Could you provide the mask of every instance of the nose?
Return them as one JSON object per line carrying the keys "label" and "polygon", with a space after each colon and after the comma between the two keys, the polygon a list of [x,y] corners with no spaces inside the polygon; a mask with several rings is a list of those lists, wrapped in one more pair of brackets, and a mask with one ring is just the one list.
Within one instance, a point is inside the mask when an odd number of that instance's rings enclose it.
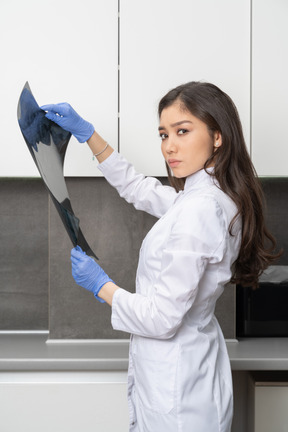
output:
{"label": "nose", "polygon": [[170,137],[164,141],[165,150],[167,154],[176,153],[177,151],[177,147],[174,140]]}

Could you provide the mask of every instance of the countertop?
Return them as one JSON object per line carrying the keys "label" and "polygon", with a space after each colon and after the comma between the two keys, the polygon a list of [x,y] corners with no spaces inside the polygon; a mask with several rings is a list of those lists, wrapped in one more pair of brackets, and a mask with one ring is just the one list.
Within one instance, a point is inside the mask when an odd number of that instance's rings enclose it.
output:
{"label": "countertop", "polygon": [[129,340],[48,340],[48,334],[0,334],[0,371],[15,371],[19,370],[24,371],[34,370],[43,371],[77,371],[81,370],[90,371],[104,371],[108,370],[123,371],[128,369],[128,362]]}
{"label": "countertop", "polygon": [[[117,371],[126,371],[128,367],[129,340],[48,340],[48,333],[30,333],[26,334],[0,333],[0,371]],[[288,338],[246,338],[237,340],[226,340],[232,370],[288,370]]]}

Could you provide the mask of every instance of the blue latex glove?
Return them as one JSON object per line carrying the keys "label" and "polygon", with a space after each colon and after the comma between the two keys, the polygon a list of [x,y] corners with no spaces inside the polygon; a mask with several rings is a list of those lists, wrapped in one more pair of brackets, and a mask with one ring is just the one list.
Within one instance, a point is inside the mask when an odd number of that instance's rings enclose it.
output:
{"label": "blue latex glove", "polygon": [[89,291],[93,293],[97,300],[98,300],[102,303],[106,302],[97,295],[104,284],[110,281],[113,282],[104,271],[91,257],[87,256],[85,252],[83,252],[80,246],[76,246],[76,247],[72,249],[71,253],[72,271],[72,275],[76,283]]}
{"label": "blue latex glove", "polygon": [[95,129],[93,125],[85,120],[77,114],[70,104],[66,103],[62,103],[58,104],[50,104],[41,106],[42,110],[46,111],[46,117],[51,120],[76,137],[79,142],[82,143],[88,140],[92,135]]}

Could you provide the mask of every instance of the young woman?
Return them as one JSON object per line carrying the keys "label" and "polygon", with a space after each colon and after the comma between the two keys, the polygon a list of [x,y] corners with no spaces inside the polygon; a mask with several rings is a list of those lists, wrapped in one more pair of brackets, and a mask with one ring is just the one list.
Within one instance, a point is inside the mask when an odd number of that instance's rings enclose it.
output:
{"label": "young woman", "polygon": [[[112,325],[114,329],[131,333],[128,392],[130,416],[130,431],[144,432],[192,432],[229,432],[231,427],[233,407],[231,372],[224,338],[214,314],[215,304],[229,281],[256,286],[259,275],[274,259],[274,240],[265,227],[262,209],[262,193],[246,148],[237,111],[231,99],[215,85],[199,82],[192,82],[173,89],[159,102],[159,130],[162,150],[172,187],[164,186],[154,178],[147,178],[135,172],[134,168],[99,136],[92,125],[84,120],[67,104],[42,106],[47,112],[46,116],[74,134],[80,142],[86,141],[100,163],[99,167],[106,178],[127,201],[159,218],[144,240],[140,252],[136,281],[136,293],[131,293],[117,286],[97,263],[78,247],[71,251],[72,273],[76,282],[93,293],[97,299],[112,306]],[[267,250],[267,239],[271,246]]]}

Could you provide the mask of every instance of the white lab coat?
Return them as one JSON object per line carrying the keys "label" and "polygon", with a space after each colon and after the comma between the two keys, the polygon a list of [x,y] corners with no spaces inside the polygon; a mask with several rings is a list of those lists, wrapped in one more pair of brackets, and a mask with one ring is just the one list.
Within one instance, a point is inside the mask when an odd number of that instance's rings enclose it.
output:
{"label": "white lab coat", "polygon": [[232,237],[229,233],[229,224],[236,212],[235,203],[219,189],[211,176],[202,170],[187,178],[184,191],[177,194],[171,186],[164,186],[156,179],[137,174],[132,166],[116,151],[98,166],[109,183],[116,187],[121,196],[136,207],[160,218],[144,239],[140,252],[136,280],[136,293],[131,293],[121,288],[115,292],[112,305],[112,325],[114,329],[131,333],[128,381],[128,398],[130,414],[130,432],[230,432],[233,410],[232,384],[230,364],[223,335],[214,314],[215,303],[223,291],[225,284],[231,279],[231,267],[238,255],[241,238],[241,226],[238,220],[234,227]]}

